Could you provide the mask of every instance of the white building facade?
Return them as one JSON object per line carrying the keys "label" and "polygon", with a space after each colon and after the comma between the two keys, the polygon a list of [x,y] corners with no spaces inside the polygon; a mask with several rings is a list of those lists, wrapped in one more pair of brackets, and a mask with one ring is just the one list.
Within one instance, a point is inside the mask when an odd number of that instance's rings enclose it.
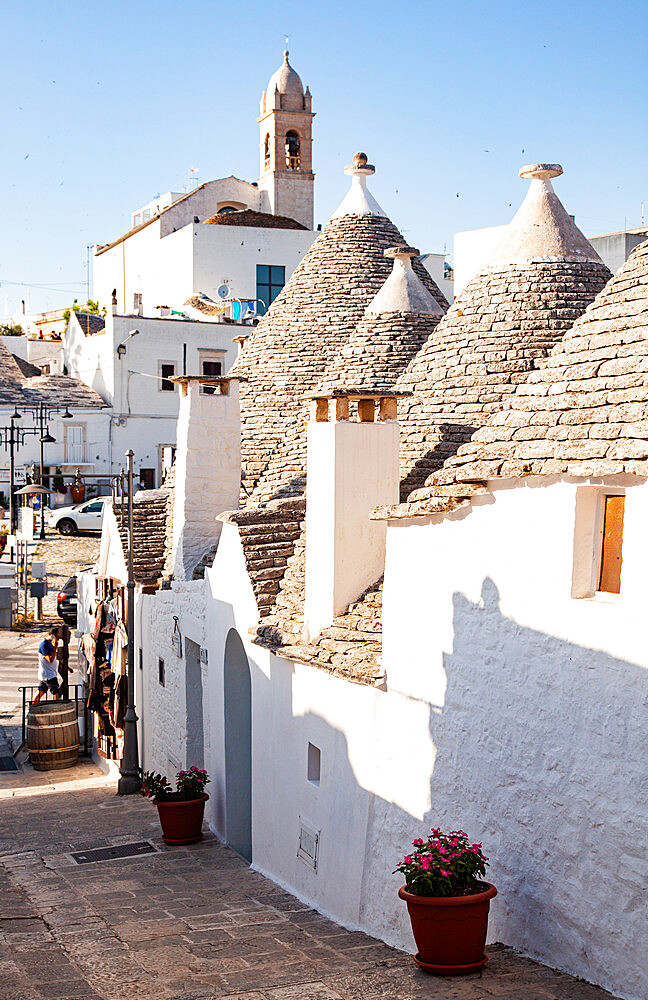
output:
{"label": "white building facade", "polygon": [[[352,167],[353,189],[231,372],[226,392],[204,398],[196,386],[184,395],[175,489],[168,485],[166,542],[158,552],[159,577],[138,580],[135,633],[142,764],[168,774],[197,762],[211,773],[208,824],[255,867],[327,915],[413,952],[414,944],[394,868],[413,840],[436,826],[464,829],[484,846],[498,895],[491,905],[490,937],[631,1000],[642,1000],[648,989],[642,944],[648,815],[644,740],[648,666],[640,609],[646,598],[647,430],[645,244],[613,280],[566,215],[550,185],[557,165],[524,167],[531,191],[506,236],[502,258],[484,280],[490,290],[501,279],[497,309],[513,312],[499,354],[488,338],[497,334],[474,312],[467,379],[491,407],[471,412],[472,429],[417,489],[404,494],[399,415],[417,389],[399,389],[408,355],[392,359],[422,315],[430,333],[414,362],[437,342],[467,353],[462,318],[481,301],[475,290],[447,311],[419,269],[380,272],[377,249],[390,224],[365,187],[371,166],[357,154]],[[315,296],[325,274],[331,313],[305,316],[299,332],[320,369],[316,386],[290,355],[291,370],[276,373],[274,410],[269,384],[263,383],[269,423],[288,411],[294,386],[314,397],[308,418],[295,407],[260,462],[252,395],[278,331],[288,342],[307,274]],[[126,581],[116,518],[106,517],[98,575]],[[246,448],[256,497],[225,505],[224,483],[235,499],[236,465]],[[560,290],[556,303],[514,297],[517,273]],[[327,249],[342,238],[351,291],[340,313],[333,293],[344,284]],[[525,309],[544,318],[552,341],[532,352]],[[623,497],[622,538],[606,518]],[[550,326],[561,307],[573,309],[572,328]],[[418,389],[435,399],[447,374],[442,374]],[[368,293],[355,274],[358,233]],[[343,328],[339,317],[364,295],[353,322]],[[239,389],[243,436],[238,453],[235,414]],[[391,254],[404,259],[417,251],[399,246]],[[197,499],[214,497],[210,517]],[[207,438],[206,462],[196,461]],[[330,351],[333,321],[338,341]]]}
{"label": "white building facade", "polygon": [[[185,194],[169,192],[130,214],[132,229],[117,240],[94,249],[93,293],[103,307],[114,304],[119,314],[160,315],[160,310],[180,310],[193,295],[206,295],[211,299],[259,301],[258,313],[263,314],[269,306],[267,285],[272,283],[275,297],[315,238],[313,224],[312,117],[310,92],[289,64],[286,52],[283,64],[272,77],[262,98],[259,122],[261,157],[259,181],[249,182],[233,176],[210,181]],[[272,281],[268,281],[268,268],[273,268]]]}

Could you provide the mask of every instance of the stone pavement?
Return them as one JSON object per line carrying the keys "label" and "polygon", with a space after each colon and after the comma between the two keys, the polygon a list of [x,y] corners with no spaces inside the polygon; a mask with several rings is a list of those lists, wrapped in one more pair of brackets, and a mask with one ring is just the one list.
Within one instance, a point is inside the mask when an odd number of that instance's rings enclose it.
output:
{"label": "stone pavement", "polygon": [[[48,531],[46,540],[40,543],[30,558],[46,561],[50,592],[43,602],[44,619],[42,623],[34,623],[22,632],[0,630],[0,738],[3,730],[5,735],[15,748],[19,746],[21,737],[20,686],[37,684],[37,649],[43,634],[52,623],[57,624],[61,621],[57,614],[56,596],[69,577],[78,570],[93,565],[99,553],[100,537],[95,535],[62,536],[56,532]],[[75,664],[76,640],[72,639],[71,664]],[[29,610],[33,611],[35,602],[29,599]],[[3,561],[9,561],[6,554]]]}
{"label": "stone pavement", "polygon": [[[91,763],[64,772],[37,773],[26,767],[19,776],[0,774],[0,997],[4,1000],[338,1000],[514,1000],[612,1000],[609,993],[528,960],[499,945],[489,947],[490,962],[481,973],[447,980],[424,975],[409,957],[359,932],[350,932],[323,917],[256,872],[207,832],[201,843],[187,847],[168,847],[161,842],[155,807],[138,796],[116,797],[113,784]],[[78,866],[69,852],[140,840],[152,841],[156,854]]]}
{"label": "stone pavement", "polygon": [[49,592],[43,603],[44,616],[57,620],[56,595],[69,578],[80,569],[84,569],[93,565],[99,555],[100,541],[100,534],[85,533],[74,536],[62,536],[56,531],[46,530],[46,541],[39,543],[32,558],[46,562],[49,587]]}

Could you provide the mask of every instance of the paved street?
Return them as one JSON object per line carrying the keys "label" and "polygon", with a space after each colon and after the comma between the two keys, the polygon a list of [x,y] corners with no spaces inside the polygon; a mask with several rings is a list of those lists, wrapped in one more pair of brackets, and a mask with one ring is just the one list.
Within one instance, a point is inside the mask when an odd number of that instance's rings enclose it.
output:
{"label": "paved street", "polygon": [[[312,910],[257,873],[209,833],[201,843],[188,847],[167,847],[161,841],[155,807],[138,796],[117,798],[112,783],[91,763],[62,772],[37,773],[27,767],[17,774],[0,774],[0,997],[4,1000],[168,1000],[416,1000],[427,997],[436,1000],[610,1000],[610,994],[534,963],[500,946],[491,946],[489,965],[479,974],[446,980],[421,974],[408,956],[358,932],[350,933]],[[157,851],[151,855],[77,866],[69,852],[149,839]]]}
{"label": "paved street", "polygon": [[[425,976],[408,957],[361,933],[347,931],[315,912],[248,867],[246,863],[208,832],[201,844],[170,848],[161,842],[156,809],[138,796],[118,798],[112,781],[90,762],[66,771],[39,773],[23,763],[18,772],[0,772],[0,1000],[258,1000],[497,1000],[611,1000],[610,994],[530,961],[501,946],[490,946],[488,967],[480,974],[447,980]],[[18,686],[34,682],[41,629],[25,633],[0,632],[0,727],[19,745]],[[99,539],[52,536],[37,554],[47,561],[51,587],[48,618],[54,618],[56,592],[71,573],[95,560]],[[155,854],[78,866],[70,852],[145,840],[155,845]]]}
{"label": "paved street", "polygon": [[[46,541],[40,543],[30,558],[46,561],[50,592],[44,602],[44,620],[42,624],[34,624],[25,632],[0,631],[0,725],[16,748],[20,742],[20,685],[37,684],[37,649],[43,634],[50,624],[61,622],[56,613],[56,597],[59,590],[70,576],[79,569],[92,565],[97,558],[100,540],[98,535],[89,535],[66,537],[49,531]],[[75,663],[76,640],[73,640],[71,664]],[[29,599],[29,610],[33,611],[34,601]]]}
{"label": "paved street", "polygon": [[100,535],[87,533],[74,536],[63,536],[55,531],[47,531],[46,541],[39,543],[33,558],[46,562],[49,587],[49,592],[44,601],[44,617],[51,616],[56,617],[56,595],[68,578],[79,570],[92,566],[98,557],[100,544]]}

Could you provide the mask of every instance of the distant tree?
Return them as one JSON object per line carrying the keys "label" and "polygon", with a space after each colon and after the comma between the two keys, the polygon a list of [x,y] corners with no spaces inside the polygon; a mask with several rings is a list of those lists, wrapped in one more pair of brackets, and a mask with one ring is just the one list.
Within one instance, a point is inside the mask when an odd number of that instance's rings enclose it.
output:
{"label": "distant tree", "polygon": [[0,324],[0,336],[22,336],[24,332],[20,324],[10,323],[5,324]]}
{"label": "distant tree", "polygon": [[79,305],[77,300],[75,297],[72,307],[65,310],[64,313],[64,320],[69,321],[72,311],[97,315],[105,316],[107,311],[105,306],[100,308],[98,301],[89,299],[85,304]]}

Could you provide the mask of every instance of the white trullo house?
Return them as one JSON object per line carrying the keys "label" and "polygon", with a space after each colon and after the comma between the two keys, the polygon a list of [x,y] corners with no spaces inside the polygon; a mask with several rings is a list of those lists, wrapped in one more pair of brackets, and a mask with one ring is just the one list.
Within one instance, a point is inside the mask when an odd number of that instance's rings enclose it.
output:
{"label": "white trullo house", "polygon": [[[486,845],[499,894],[492,906],[491,936],[634,1000],[648,990],[641,946],[647,824],[645,724],[648,666],[641,611],[647,597],[648,534],[648,244],[638,248],[613,280],[563,208],[550,183],[561,169],[547,164],[524,169],[530,189],[493,260],[450,308],[365,186],[372,167],[359,155],[351,168],[352,189],[214,394],[202,394],[199,378],[183,379],[175,481],[155,501],[167,509],[168,531],[159,533],[156,569],[140,579],[137,642],[142,650],[143,765],[163,769],[201,759],[212,775],[209,822],[214,830],[261,870],[324,912],[406,949],[413,946],[393,867],[408,843],[432,825],[461,827]],[[117,520],[106,518],[101,573],[120,562]],[[173,628],[183,636],[182,659],[172,643]]]}

